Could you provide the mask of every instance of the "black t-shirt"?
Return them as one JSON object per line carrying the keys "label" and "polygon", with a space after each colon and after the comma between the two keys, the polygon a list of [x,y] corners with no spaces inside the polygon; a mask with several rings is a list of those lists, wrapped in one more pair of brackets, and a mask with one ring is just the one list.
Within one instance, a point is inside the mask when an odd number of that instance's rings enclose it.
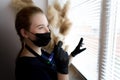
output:
{"label": "black t-shirt", "polygon": [[[57,72],[54,66],[49,65],[42,61],[37,57],[19,57],[16,62],[16,67],[15,72],[16,80],[57,80]],[[43,54],[46,55],[47,57],[50,55],[47,54]]]}

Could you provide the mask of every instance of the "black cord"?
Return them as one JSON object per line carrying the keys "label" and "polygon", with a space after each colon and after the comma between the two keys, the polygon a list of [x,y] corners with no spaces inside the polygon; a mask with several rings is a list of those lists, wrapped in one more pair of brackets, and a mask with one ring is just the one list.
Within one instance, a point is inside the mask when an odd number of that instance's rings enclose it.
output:
{"label": "black cord", "polygon": [[27,45],[25,45],[26,50],[27,49],[40,60],[49,65],[50,65],[50,64],[49,60],[45,59],[37,53]]}

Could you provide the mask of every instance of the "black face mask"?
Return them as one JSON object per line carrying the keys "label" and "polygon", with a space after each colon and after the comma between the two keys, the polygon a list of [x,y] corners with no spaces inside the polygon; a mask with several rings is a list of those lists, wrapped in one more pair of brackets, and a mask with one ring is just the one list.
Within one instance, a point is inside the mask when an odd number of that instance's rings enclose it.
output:
{"label": "black face mask", "polygon": [[49,43],[51,39],[50,34],[50,32],[46,33],[37,33],[35,34],[31,33],[36,36],[36,39],[34,40],[29,39],[36,45],[36,46],[41,47],[45,46]]}

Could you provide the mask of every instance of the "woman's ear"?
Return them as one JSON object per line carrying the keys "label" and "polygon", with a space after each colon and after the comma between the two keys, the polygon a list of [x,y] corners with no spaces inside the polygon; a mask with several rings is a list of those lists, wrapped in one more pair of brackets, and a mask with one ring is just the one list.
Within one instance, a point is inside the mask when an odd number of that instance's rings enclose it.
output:
{"label": "woman's ear", "polygon": [[21,35],[25,38],[28,38],[28,34],[26,30],[22,28],[20,31]]}

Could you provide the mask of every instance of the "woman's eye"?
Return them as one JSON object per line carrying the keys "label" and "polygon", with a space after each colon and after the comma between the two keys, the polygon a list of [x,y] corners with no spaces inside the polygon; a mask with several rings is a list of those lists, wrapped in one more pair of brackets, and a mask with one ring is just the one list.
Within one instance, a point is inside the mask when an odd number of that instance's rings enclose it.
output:
{"label": "woman's eye", "polygon": [[42,29],[44,27],[40,27],[37,29]]}
{"label": "woman's eye", "polygon": [[50,25],[47,25],[48,29]]}

